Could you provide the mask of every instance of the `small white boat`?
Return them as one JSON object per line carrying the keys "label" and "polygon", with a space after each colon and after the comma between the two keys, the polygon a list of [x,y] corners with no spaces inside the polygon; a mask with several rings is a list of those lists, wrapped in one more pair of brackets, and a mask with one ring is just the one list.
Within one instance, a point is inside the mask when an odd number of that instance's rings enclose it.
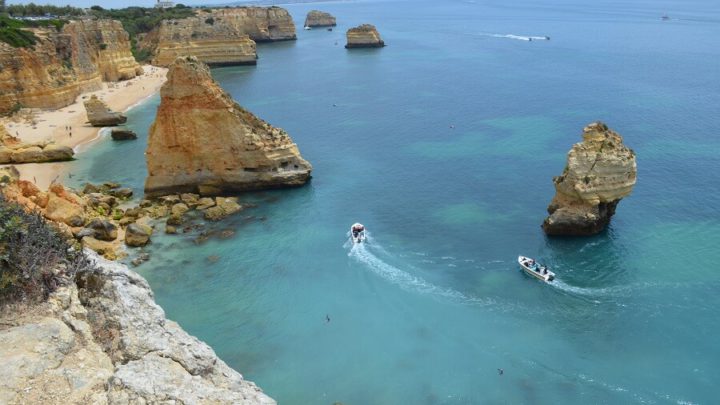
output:
{"label": "small white boat", "polygon": [[366,237],[365,228],[362,224],[358,223],[356,223],[351,226],[350,233],[352,239],[354,243],[361,243],[365,241]]}
{"label": "small white boat", "polygon": [[547,267],[538,263],[533,259],[528,257],[522,256],[518,256],[518,262],[524,271],[528,274],[536,278],[546,282],[552,282],[555,278],[555,273],[547,269]]}
{"label": "small white boat", "polygon": [[307,26],[306,27],[305,25],[304,30],[311,30],[311,27]]}

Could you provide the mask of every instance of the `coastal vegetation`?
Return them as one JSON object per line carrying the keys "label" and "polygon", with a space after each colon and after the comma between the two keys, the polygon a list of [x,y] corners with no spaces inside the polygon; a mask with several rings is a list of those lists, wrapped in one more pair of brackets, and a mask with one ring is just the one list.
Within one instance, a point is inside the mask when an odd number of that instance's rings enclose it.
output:
{"label": "coastal vegetation", "polygon": [[158,26],[164,20],[181,19],[194,16],[194,9],[178,3],[174,8],[154,8],[132,7],[120,9],[112,9],[106,10],[99,6],[93,6],[88,14],[101,18],[106,18],[118,20],[122,23],[123,27],[129,34],[131,43],[131,50],[135,58],[140,62],[149,60],[152,55],[150,51],[138,48],[138,36],[149,32]]}
{"label": "coastal vegetation", "polygon": [[79,269],[91,266],[82,250],[74,249],[66,239],[37,213],[29,213],[16,203],[8,201],[0,193],[0,305],[17,302],[35,302],[43,300],[59,286],[70,280]]}
{"label": "coastal vegetation", "polygon": [[7,15],[0,15],[0,41],[4,42],[16,48],[27,47],[31,47],[37,42],[37,38],[33,32],[27,30],[27,28],[48,27],[53,27],[59,31],[66,22],[65,20],[57,19],[35,20],[20,20],[8,17]]}

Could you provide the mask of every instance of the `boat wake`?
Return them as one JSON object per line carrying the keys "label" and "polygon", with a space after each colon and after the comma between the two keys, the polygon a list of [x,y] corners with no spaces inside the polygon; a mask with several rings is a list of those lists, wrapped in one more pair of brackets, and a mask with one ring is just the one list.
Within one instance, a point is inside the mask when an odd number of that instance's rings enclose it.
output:
{"label": "boat wake", "polygon": [[[375,248],[369,233],[366,238],[370,244],[360,243],[354,243],[350,248],[348,255],[364,265],[374,273],[389,282],[396,285],[404,290],[433,296],[457,303],[466,304],[478,304],[489,305],[493,304],[492,300],[484,300],[468,296],[458,291],[448,288],[444,288],[433,284],[420,277],[411,274],[382,260],[370,250]],[[384,250],[378,246],[379,251]]]}
{"label": "boat wake", "polygon": [[511,34],[495,34],[481,33],[480,36],[485,36],[497,38],[501,38],[517,40],[524,41],[545,41],[551,39],[546,36],[527,36]]}

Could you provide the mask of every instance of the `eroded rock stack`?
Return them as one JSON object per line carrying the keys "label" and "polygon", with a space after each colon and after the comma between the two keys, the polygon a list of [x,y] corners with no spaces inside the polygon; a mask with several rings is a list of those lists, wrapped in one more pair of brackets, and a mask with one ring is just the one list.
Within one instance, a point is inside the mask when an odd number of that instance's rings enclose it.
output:
{"label": "eroded rock stack", "polygon": [[373,48],[384,47],[385,43],[381,38],[375,26],[370,24],[364,24],[357,27],[352,28],[347,31],[347,43],[345,48]]}
{"label": "eroded rock stack", "polygon": [[132,56],[129,37],[120,22],[112,20],[97,20],[85,19],[66,23],[60,32],[54,28],[41,28],[33,30],[38,38],[37,44],[31,48],[14,48],[0,40],[0,113],[6,113],[20,106],[39,108],[59,108],[73,103],[78,95],[83,92],[101,89],[101,82],[128,79],[142,73],[142,69]]}
{"label": "eroded rock stack", "polygon": [[4,126],[0,125],[0,164],[17,163],[34,163],[72,160],[74,153],[72,148],[65,146],[58,145],[52,142],[28,143],[23,143],[19,139],[12,136],[7,132]]}
{"label": "eroded rock stack", "polygon": [[18,404],[128,404],[132,403],[227,404],[269,405],[276,403],[250,381],[224,363],[207,344],[188,334],[176,323],[165,318],[164,310],[154,302],[153,294],[146,280],[122,264],[107,261],[88,251],[94,266],[81,269],[76,278],[53,293],[47,302],[35,311],[19,311],[0,321],[0,358],[4,359],[0,372],[0,402]]}
{"label": "eroded rock stack", "polygon": [[336,18],[329,13],[316,10],[312,10],[307,14],[304,26],[307,27],[329,27],[336,26]]}
{"label": "eroded rock stack", "polygon": [[556,193],[548,208],[549,215],[543,223],[543,229],[549,235],[590,235],[598,233],[607,226],[620,200],[630,194],[636,181],[637,171],[635,153],[623,144],[622,137],[600,122],[594,122],[583,129],[583,141],[574,145],[568,154],[567,163],[562,175],[554,178]]}
{"label": "eroded rock stack", "polygon": [[143,39],[141,46],[154,54],[153,65],[169,66],[176,58],[186,56],[195,56],[201,61],[212,66],[256,64],[257,55],[255,43],[289,40],[296,39],[295,26],[289,13],[285,9],[278,7],[239,7],[224,9],[216,9],[199,12],[196,16],[179,20],[166,20]]}
{"label": "eroded rock stack", "polygon": [[150,197],[182,192],[191,192],[206,195],[215,195],[239,191],[296,186],[304,185],[310,177],[312,166],[302,158],[296,145],[284,130],[274,127],[245,110],[232,99],[212,78],[208,67],[193,57],[177,59],[170,67],[166,82],[161,89],[161,101],[156,118],[150,129],[146,155],[148,174],[145,185],[145,195]]}
{"label": "eroded rock stack", "polygon": [[114,112],[108,108],[108,105],[94,95],[90,99],[84,102],[87,113],[87,118],[91,125],[98,127],[112,126],[125,123],[127,121],[127,117],[123,114],[118,112]]}

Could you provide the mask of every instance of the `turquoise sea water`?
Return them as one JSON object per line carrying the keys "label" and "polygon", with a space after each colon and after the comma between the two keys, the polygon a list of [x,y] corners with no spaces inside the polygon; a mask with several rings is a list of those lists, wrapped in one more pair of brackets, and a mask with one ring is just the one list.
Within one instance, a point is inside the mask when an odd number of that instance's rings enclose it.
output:
{"label": "turquoise sea water", "polygon": [[[720,392],[720,266],[716,258],[720,236],[720,6],[715,1],[431,1],[420,0],[307,4],[288,7],[300,28],[308,9],[319,8],[337,15],[339,26],[333,30],[298,31],[298,41],[258,46],[259,66],[215,69],[212,74],[243,106],[290,133],[314,168],[313,182],[304,188],[244,195],[242,200],[258,204],[212,229],[236,231],[235,236],[195,243],[199,231],[177,236],[156,235],[150,248],[152,260],[137,268],[149,281],[168,316],[211,345],[223,359],[283,404],[464,404],[493,403],[717,403]],[[618,131],[638,154],[639,179],[633,194],[622,202],[608,231],[593,238],[548,239],[539,228],[554,192],[551,177],[561,173],[569,147],[580,140],[581,127],[599,118]],[[129,113],[130,126],[141,134],[140,141],[125,143],[99,142],[73,162],[73,182],[115,180],[142,191],[146,132],[160,98],[155,97]],[[344,30],[365,21],[376,24],[388,46],[382,49],[345,51]],[[522,275],[515,261],[518,253],[541,258],[559,274],[556,286],[543,284]],[[352,249],[346,244],[346,230],[357,220],[370,228],[370,244]],[[504,35],[551,37],[529,41]]]}

